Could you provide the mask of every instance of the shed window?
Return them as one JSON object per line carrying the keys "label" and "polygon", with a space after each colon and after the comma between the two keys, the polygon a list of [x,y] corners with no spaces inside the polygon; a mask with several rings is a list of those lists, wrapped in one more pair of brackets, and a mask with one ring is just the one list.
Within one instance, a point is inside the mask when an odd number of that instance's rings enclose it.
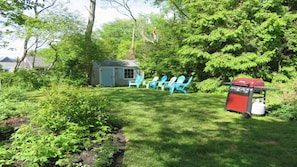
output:
{"label": "shed window", "polygon": [[124,69],[124,78],[130,78],[128,79],[134,78],[134,69]]}

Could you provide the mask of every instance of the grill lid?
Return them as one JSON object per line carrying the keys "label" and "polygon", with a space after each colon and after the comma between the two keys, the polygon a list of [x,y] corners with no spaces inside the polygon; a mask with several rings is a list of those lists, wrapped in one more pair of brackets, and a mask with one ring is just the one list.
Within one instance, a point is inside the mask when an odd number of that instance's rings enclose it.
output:
{"label": "grill lid", "polygon": [[239,78],[235,79],[232,83],[234,85],[240,86],[255,87],[264,87],[264,81],[262,79],[252,78]]}

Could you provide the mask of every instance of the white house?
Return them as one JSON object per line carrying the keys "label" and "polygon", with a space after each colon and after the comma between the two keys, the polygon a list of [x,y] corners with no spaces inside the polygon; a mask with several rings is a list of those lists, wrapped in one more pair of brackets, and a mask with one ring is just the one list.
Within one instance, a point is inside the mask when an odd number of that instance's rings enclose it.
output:
{"label": "white house", "polygon": [[0,70],[6,72],[13,72],[17,62],[16,60],[8,57],[0,57]]}

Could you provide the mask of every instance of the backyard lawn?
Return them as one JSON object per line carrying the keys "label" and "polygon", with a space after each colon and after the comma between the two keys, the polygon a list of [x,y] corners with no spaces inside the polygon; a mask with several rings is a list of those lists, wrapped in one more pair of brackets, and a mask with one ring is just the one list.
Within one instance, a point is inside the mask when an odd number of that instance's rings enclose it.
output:
{"label": "backyard lawn", "polygon": [[170,96],[169,91],[164,91],[141,88],[99,88],[98,91],[100,91],[110,99],[112,103],[112,113],[123,119],[124,123],[123,131],[127,141],[122,166],[131,167],[184,167],[205,166],[209,167],[228,166],[236,167],[253,166],[287,167],[297,166],[297,141],[296,143],[297,133],[296,122],[290,122],[281,120],[268,116],[253,116],[252,119],[244,119],[241,114],[230,112],[224,112],[224,107],[226,98],[226,94],[218,95],[211,94],[193,93],[184,94],[177,92]]}
{"label": "backyard lawn", "polygon": [[[170,95],[168,90],[164,91],[142,88],[132,88],[124,87],[108,88],[88,87],[77,91],[80,92],[92,92],[99,93],[95,101],[98,101],[106,96],[110,102],[109,106],[111,115],[114,125],[121,125],[123,134],[126,138],[121,141],[126,141],[124,146],[125,150],[120,163],[122,167],[216,167],[220,166],[233,167],[290,167],[297,166],[297,144],[296,140],[297,136],[297,121],[287,121],[269,116],[254,116],[250,119],[243,118],[241,114],[224,110],[227,92],[220,94],[191,93],[185,94],[180,92],[176,92]],[[40,99],[44,99],[43,94],[39,91],[26,93],[26,96],[18,96],[18,93],[9,94],[9,96],[16,95],[16,97],[10,97],[12,100],[18,97],[21,102],[16,103],[14,101],[3,103],[14,104],[7,107],[2,106],[2,121],[8,116],[5,113],[16,118],[23,118],[17,116],[32,113],[34,117],[38,107],[37,103]],[[10,159],[7,155],[5,141],[3,141],[0,150],[0,156]],[[277,100],[277,95],[269,92],[267,97],[268,99],[267,103]],[[71,109],[77,108],[76,103],[71,103]],[[74,133],[77,139],[78,133]],[[101,158],[104,153],[101,152]],[[0,167],[2,162],[0,158]]]}

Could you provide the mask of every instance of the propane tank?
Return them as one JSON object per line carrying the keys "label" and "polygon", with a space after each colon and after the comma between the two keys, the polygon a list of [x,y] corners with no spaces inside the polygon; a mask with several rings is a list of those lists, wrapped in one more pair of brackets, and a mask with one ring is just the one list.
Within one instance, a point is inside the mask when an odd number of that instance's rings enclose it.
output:
{"label": "propane tank", "polygon": [[257,98],[253,104],[252,103],[252,108],[251,113],[255,115],[264,115],[265,113],[265,108],[266,108],[265,104],[258,99]]}

